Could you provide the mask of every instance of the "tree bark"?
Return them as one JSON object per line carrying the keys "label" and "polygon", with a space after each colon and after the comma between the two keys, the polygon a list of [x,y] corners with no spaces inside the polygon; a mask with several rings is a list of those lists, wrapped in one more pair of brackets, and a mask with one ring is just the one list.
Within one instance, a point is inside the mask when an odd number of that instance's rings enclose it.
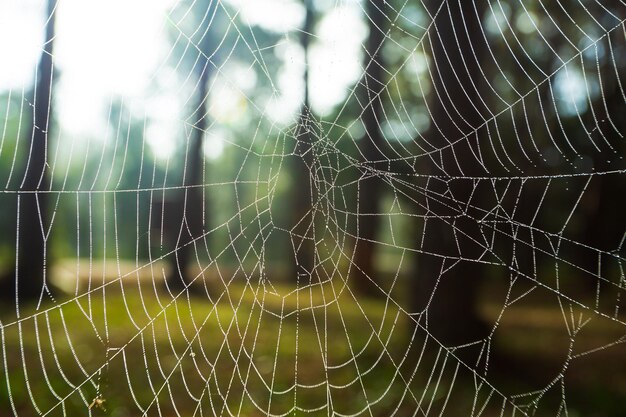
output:
{"label": "tree bark", "polygon": [[307,284],[314,279],[315,269],[315,246],[314,242],[315,220],[315,209],[314,205],[315,197],[314,160],[314,140],[312,120],[313,115],[310,108],[308,56],[310,40],[310,34],[313,28],[313,13],[311,0],[304,0],[306,12],[304,25],[300,39],[301,46],[304,52],[305,62],[303,78],[304,86],[304,99],[296,134],[296,143],[294,151],[295,157],[293,163],[293,210],[292,245],[294,249],[295,263],[292,273],[293,280],[299,284]]}
{"label": "tree bark", "polygon": [[459,141],[458,145],[448,146],[479,126],[483,120],[481,112],[473,106],[479,102],[479,92],[474,83],[480,76],[478,70],[485,46],[480,34],[479,20],[473,1],[467,0],[444,3],[432,0],[427,3],[430,15],[435,16],[435,23],[428,34],[433,58],[430,67],[433,83],[433,90],[430,102],[431,126],[425,137],[434,151],[428,161],[422,161],[421,173],[429,176],[425,183],[418,184],[425,192],[424,211],[427,217],[422,230],[424,237],[420,255],[416,257],[417,264],[413,292],[414,312],[424,312],[420,319],[430,334],[445,345],[452,346],[474,341],[486,336],[485,328],[476,311],[477,290],[484,271],[482,264],[476,261],[481,257],[482,248],[466,236],[481,239],[475,220],[464,214],[464,205],[470,198],[473,182],[460,179],[446,179],[451,175],[466,176],[472,165],[469,139]]}
{"label": "tree bark", "polygon": [[[612,148],[598,140],[601,151],[592,149],[587,137],[583,135],[584,154],[591,155],[595,172],[609,174],[595,175],[589,182],[581,201],[582,226],[578,240],[583,244],[577,245],[574,262],[583,271],[578,271],[583,289],[587,290],[596,297],[599,304],[596,308],[618,308],[622,310],[626,304],[626,300],[616,295],[625,284],[620,275],[619,257],[623,258],[626,250],[623,241],[626,228],[626,218],[624,214],[626,207],[626,184],[623,173],[614,172],[624,168],[624,163],[618,160],[618,155],[626,154],[626,146],[621,132],[626,132],[626,119],[606,110],[618,109],[624,105],[624,101],[613,74],[608,70],[603,75],[606,94],[599,97],[593,105],[598,118],[606,121],[610,119],[611,123],[605,122],[600,125],[604,137],[609,141]],[[590,108],[585,116],[593,127]],[[601,104],[604,99],[606,107]]]}
{"label": "tree bark", "polygon": [[207,115],[205,111],[208,92],[208,86],[211,74],[211,63],[202,56],[193,68],[199,80],[197,90],[197,104],[194,114],[194,120],[185,159],[186,164],[183,182],[184,189],[180,197],[177,213],[182,214],[182,222],[170,268],[170,274],[167,280],[168,289],[178,292],[190,288],[196,277],[192,275],[191,264],[199,248],[204,247],[203,239],[207,239],[204,235],[203,212],[207,216],[204,209],[203,176],[203,138],[208,125]]}
{"label": "tree bark", "polygon": [[382,48],[385,37],[385,16],[382,8],[384,3],[380,1],[367,1],[366,7],[369,30],[369,34],[366,42],[365,73],[361,82],[364,93],[361,97],[367,106],[364,110],[362,118],[366,134],[359,143],[359,150],[363,158],[365,167],[358,185],[357,198],[358,209],[357,230],[351,274],[351,280],[355,290],[364,295],[379,295],[376,282],[375,259],[375,241],[380,222],[379,209],[380,205],[382,180],[374,173],[375,161],[386,158],[382,150],[384,146],[384,139],[380,130],[380,124],[382,109],[382,99],[381,94],[384,89]]}
{"label": "tree bark", "polygon": [[56,0],[49,0],[47,6],[47,18],[44,48],[39,61],[33,94],[33,115],[30,145],[25,166],[25,172],[17,197],[17,229],[16,266],[14,275],[3,281],[8,288],[2,291],[3,295],[11,300],[14,296],[17,304],[35,300],[42,296],[45,291],[50,291],[46,278],[49,261],[47,252],[48,202],[49,179],[46,171],[49,134],[53,109],[52,97],[53,77],[53,49],[55,29]]}

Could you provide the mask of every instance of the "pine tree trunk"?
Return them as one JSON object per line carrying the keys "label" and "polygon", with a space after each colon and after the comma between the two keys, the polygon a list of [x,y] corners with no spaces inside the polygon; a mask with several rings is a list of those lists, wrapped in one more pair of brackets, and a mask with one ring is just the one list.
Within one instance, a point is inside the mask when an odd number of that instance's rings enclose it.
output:
{"label": "pine tree trunk", "polygon": [[167,283],[170,290],[178,292],[188,287],[198,280],[192,274],[191,264],[195,261],[195,257],[204,246],[204,234],[203,213],[207,215],[204,209],[203,176],[203,138],[208,125],[207,116],[205,110],[212,64],[201,58],[194,68],[198,76],[197,103],[194,115],[194,120],[185,159],[186,163],[183,185],[185,187],[179,201],[178,213],[182,215],[182,224],[176,244],[176,249],[172,260]]}
{"label": "pine tree trunk", "polygon": [[291,242],[294,249],[295,265],[291,275],[294,281],[300,285],[305,285],[314,282],[315,268],[315,246],[314,242],[315,220],[314,202],[315,198],[315,187],[313,174],[314,152],[314,138],[309,96],[309,83],[308,56],[313,20],[313,14],[312,5],[309,0],[305,0],[306,16],[300,41],[305,57],[305,68],[303,77],[304,85],[304,100],[296,135],[296,143],[294,151],[295,156],[292,167],[293,177],[293,188],[292,192],[293,212]]}
{"label": "pine tree trunk", "polygon": [[27,155],[24,177],[17,196],[17,230],[16,275],[7,278],[3,284],[9,288],[1,290],[4,296],[10,299],[16,296],[19,304],[36,300],[46,291],[50,290],[46,278],[49,262],[47,250],[46,232],[49,225],[47,213],[48,209],[48,192],[50,185],[46,170],[49,133],[53,111],[52,100],[53,74],[53,47],[55,31],[56,0],[49,0],[47,8],[47,23],[45,35],[44,49],[39,61],[33,96],[33,117],[29,151]]}
{"label": "pine tree trunk", "polygon": [[[384,139],[380,130],[380,124],[382,109],[382,99],[381,94],[384,84],[383,75],[382,48],[385,37],[385,16],[382,9],[383,4],[377,4],[373,1],[367,1],[367,10],[369,33],[366,43],[365,74],[361,82],[364,89],[363,100],[367,105],[362,117],[366,133],[358,146],[366,165],[375,166],[374,162],[386,158],[382,151]],[[358,185],[357,201],[358,205],[357,231],[351,275],[352,284],[356,291],[364,295],[381,295],[376,286],[375,255],[375,241],[380,221],[379,209],[380,205],[382,180],[370,172],[364,171]]]}
{"label": "pine tree trunk", "polygon": [[419,173],[431,176],[427,181],[417,185],[425,188],[424,212],[428,218],[423,226],[424,242],[416,262],[413,296],[414,312],[426,312],[419,321],[436,338],[445,345],[453,346],[477,340],[486,336],[485,328],[478,316],[475,304],[480,281],[485,271],[481,263],[476,262],[483,249],[466,238],[464,234],[480,239],[475,220],[463,215],[463,203],[467,203],[472,189],[471,181],[445,179],[447,175],[465,176],[471,169],[470,151],[467,147],[471,136],[452,147],[446,146],[476,129],[483,121],[479,110],[473,106],[480,102],[478,87],[471,82],[481,79],[478,70],[485,45],[481,35],[477,13],[473,2],[468,0],[443,4],[437,0],[428,2],[430,14],[434,16],[438,9],[442,7],[435,19],[435,24],[428,36],[432,52],[431,73],[434,81],[429,106],[431,113],[431,126],[425,137],[434,148],[442,150],[432,154],[432,160],[423,160]]}

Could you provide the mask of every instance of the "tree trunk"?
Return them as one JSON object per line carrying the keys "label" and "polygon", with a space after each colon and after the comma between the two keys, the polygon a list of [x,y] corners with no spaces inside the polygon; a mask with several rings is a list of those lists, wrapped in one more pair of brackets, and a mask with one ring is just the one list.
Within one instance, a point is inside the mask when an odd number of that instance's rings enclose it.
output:
{"label": "tree trunk", "polygon": [[[364,89],[363,101],[368,104],[362,115],[362,119],[366,133],[358,146],[366,165],[371,162],[370,167],[375,167],[374,161],[384,159],[385,156],[381,150],[384,145],[384,139],[380,130],[380,124],[382,109],[382,99],[381,94],[384,86],[383,73],[382,48],[385,37],[386,18],[382,9],[382,2],[368,1],[366,5],[369,33],[366,43],[365,72],[364,77],[361,82]],[[376,234],[379,228],[380,218],[379,212],[382,180],[377,176],[368,171],[364,171],[358,185],[357,198],[358,210],[357,231],[351,275],[351,280],[356,291],[364,295],[379,295],[376,284],[376,275],[374,258]]]}
{"label": "tree trunk", "polygon": [[[416,257],[417,265],[413,293],[414,312],[426,312],[419,320],[435,338],[445,345],[452,346],[474,341],[486,336],[485,328],[478,316],[475,305],[480,281],[486,270],[480,262],[473,262],[481,257],[482,248],[465,235],[480,240],[480,234],[475,220],[463,214],[463,204],[468,202],[472,188],[472,181],[445,179],[449,175],[467,175],[472,169],[471,153],[469,149],[471,136],[453,146],[447,146],[481,125],[483,119],[475,104],[480,102],[478,90],[473,83],[480,75],[478,70],[485,45],[480,33],[479,20],[472,1],[464,0],[445,4],[432,0],[426,4],[432,17],[440,6],[444,8],[436,16],[429,38],[432,54],[431,72],[433,80],[433,90],[429,107],[431,114],[431,126],[425,137],[433,149],[441,149],[420,165],[420,173],[430,176],[425,182],[417,185],[425,190],[424,211],[427,217],[422,230],[424,237],[420,255]],[[475,196],[469,204],[477,204]]]}
{"label": "tree trunk", "polygon": [[[626,146],[621,132],[626,132],[626,119],[604,109],[618,109],[623,106],[623,98],[609,69],[603,75],[606,85],[607,94],[600,96],[594,106],[600,120],[611,120],[612,124],[606,123],[601,124],[602,132],[611,145],[612,149],[600,141],[601,151],[593,150],[588,142],[583,154],[590,155],[595,172],[610,174],[595,175],[589,182],[581,201],[582,226],[578,240],[576,258],[572,261],[583,270],[578,272],[581,280],[581,289],[589,291],[597,300],[596,308],[607,309],[617,308],[621,311],[626,304],[626,300],[618,295],[625,283],[621,275],[620,257],[624,257],[625,248],[623,240],[626,229],[626,218],[624,214],[626,206],[626,183],[623,172],[613,172],[624,168],[624,163],[617,160],[618,156],[626,154]],[[587,113],[587,119],[591,119],[591,108]],[[602,99],[606,101],[606,108],[601,103]]]}
{"label": "tree trunk", "polygon": [[49,181],[46,170],[49,133],[51,124],[52,106],[53,67],[52,57],[55,26],[56,0],[49,0],[47,8],[47,22],[45,36],[44,49],[39,61],[33,96],[33,114],[31,140],[25,168],[24,177],[17,196],[17,238],[15,275],[9,277],[3,282],[8,288],[2,291],[3,295],[10,299],[16,296],[15,302],[19,304],[37,299],[50,290],[45,278],[49,262],[47,255],[47,242],[46,233],[49,225],[47,216]]}
{"label": "tree trunk", "polygon": [[294,249],[295,263],[292,278],[299,284],[307,284],[313,280],[315,265],[315,248],[314,239],[315,221],[314,206],[315,196],[313,144],[314,138],[309,96],[309,81],[308,58],[309,46],[313,24],[313,12],[310,0],[304,0],[306,12],[304,25],[300,39],[305,59],[305,66],[303,78],[304,82],[304,100],[296,135],[295,156],[293,163],[293,211],[292,244]]}
{"label": "tree trunk", "polygon": [[194,67],[198,77],[197,104],[194,114],[194,120],[185,159],[186,163],[183,181],[184,189],[180,197],[178,213],[182,214],[182,223],[176,243],[175,255],[172,259],[167,285],[169,289],[178,292],[188,288],[194,282],[196,277],[192,275],[190,265],[193,261],[199,249],[204,247],[203,238],[205,240],[203,218],[204,199],[203,186],[203,138],[208,125],[207,116],[205,110],[212,64],[202,56]]}

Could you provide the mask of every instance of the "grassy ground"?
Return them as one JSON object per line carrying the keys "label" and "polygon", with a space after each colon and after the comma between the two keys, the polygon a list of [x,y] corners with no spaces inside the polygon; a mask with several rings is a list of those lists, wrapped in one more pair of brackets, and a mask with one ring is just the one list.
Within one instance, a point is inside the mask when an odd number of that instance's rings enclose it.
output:
{"label": "grassy ground", "polygon": [[[268,414],[328,415],[327,403],[336,413],[387,416],[397,408],[399,416],[411,415],[418,408],[425,414],[438,415],[443,408],[450,416],[513,414],[514,405],[504,403],[498,392],[513,394],[545,387],[561,372],[569,340],[559,308],[525,306],[508,308],[493,343],[510,358],[510,369],[500,364],[498,372],[487,374],[497,391],[473,377],[472,373],[419,332],[413,338],[408,334],[406,316],[392,302],[356,298],[338,280],[333,284],[296,290],[292,286],[234,283],[226,287],[211,287],[209,296],[174,297],[165,291],[155,289],[150,281],[112,284],[63,304],[48,303],[41,308],[22,312],[23,321],[16,321],[15,313],[2,314],[2,341],[4,363],[0,363],[0,415],[10,415],[13,409],[20,415],[108,415],[117,416],[154,415],[234,415],[257,416]],[[619,416],[626,401],[626,374],[623,343],[572,360],[564,380],[571,415]],[[574,349],[579,353],[619,340],[624,327],[604,320],[588,324]],[[556,415],[562,395],[560,379],[541,399],[538,415]],[[497,303],[484,302],[482,315],[493,320],[499,314]],[[523,406],[539,395],[517,397],[516,403]],[[520,408],[514,415],[533,409]],[[371,413],[364,408],[371,403]]]}

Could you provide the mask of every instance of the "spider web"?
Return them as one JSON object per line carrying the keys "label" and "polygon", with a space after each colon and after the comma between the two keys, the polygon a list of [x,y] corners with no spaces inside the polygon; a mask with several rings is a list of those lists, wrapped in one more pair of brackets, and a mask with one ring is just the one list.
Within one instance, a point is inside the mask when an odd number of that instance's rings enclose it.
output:
{"label": "spider web", "polygon": [[[624,2],[448,1],[433,7],[406,1],[304,3],[318,14],[356,10],[366,25],[384,35],[373,49],[361,46],[360,73],[339,104],[326,115],[304,102],[304,82],[288,92],[280,81],[282,67],[315,70],[298,46],[303,36],[314,43],[324,41],[315,28],[260,31],[243,2],[198,1],[177,2],[165,13],[161,30],[171,41],[150,78],[152,96],[109,101],[107,126],[98,137],[82,139],[60,128],[48,134],[46,168],[50,186],[24,191],[20,158],[32,152],[28,111],[36,105],[26,90],[8,90],[0,150],[5,207],[17,207],[13,222],[20,224],[20,203],[28,194],[46,195],[50,209],[34,218],[52,259],[56,250],[65,260],[44,266],[46,278],[38,302],[24,305],[16,292],[16,309],[1,314],[2,414],[23,415],[373,415],[575,415],[580,389],[623,375],[624,310],[624,116]],[[445,341],[433,312],[455,270],[475,271],[479,265],[481,278],[469,276],[482,290],[474,297],[488,330],[459,344]],[[161,160],[153,155],[165,144],[150,142],[160,127],[143,105],[165,97],[171,109],[179,147]],[[425,259],[437,259],[438,270],[422,307],[413,306],[411,294]],[[379,105],[376,121],[385,140],[373,158],[360,152],[371,137],[366,118]],[[364,212],[361,189],[371,186],[373,179],[381,184],[376,212]],[[366,243],[374,248],[376,276],[357,262],[355,248]],[[198,184],[190,181],[198,130],[205,146]],[[169,278],[184,270],[177,256],[187,248],[192,277],[179,288]],[[311,204],[293,225],[290,198],[305,192]],[[20,251],[20,230],[12,229],[9,256],[26,263],[30,255]],[[298,109],[277,121],[276,108],[295,93]],[[293,269],[308,244],[313,248],[313,267]],[[365,277],[374,288],[374,296],[361,294],[354,286],[355,276]],[[523,383],[524,367],[545,368],[538,378]],[[365,223],[377,220],[377,234],[364,236]],[[70,297],[49,291],[47,280],[63,287]],[[193,215],[202,216],[202,233],[194,235]],[[454,57],[471,38],[476,49]],[[521,360],[502,360],[506,351],[518,352]],[[261,2],[261,7],[287,7],[287,2]],[[300,184],[296,168],[305,166],[307,180]],[[479,120],[474,124],[464,106],[473,108]],[[623,380],[611,389],[624,397]],[[452,321],[464,313],[451,305]],[[378,66],[380,77],[372,79],[370,69]],[[440,246],[445,234],[454,245]],[[599,369],[590,375],[585,362]],[[544,352],[557,360],[541,361]],[[190,196],[199,191],[199,206]],[[67,242],[54,250],[54,241]]]}

